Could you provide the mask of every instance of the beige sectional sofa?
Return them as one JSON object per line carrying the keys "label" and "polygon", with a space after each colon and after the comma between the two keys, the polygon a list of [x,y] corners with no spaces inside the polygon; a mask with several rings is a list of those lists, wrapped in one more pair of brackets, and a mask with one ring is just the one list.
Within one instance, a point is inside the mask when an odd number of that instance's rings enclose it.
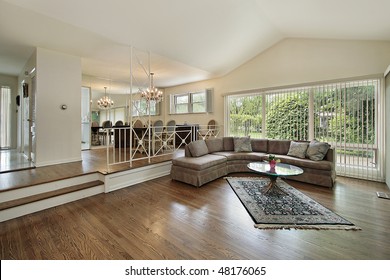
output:
{"label": "beige sectional sofa", "polygon": [[[334,157],[334,150],[327,144],[314,141],[310,142],[298,142],[287,140],[253,139],[246,138],[246,144],[242,144],[241,139],[234,137],[224,137],[204,140],[199,140],[192,142],[185,147],[185,156],[172,159],[171,176],[172,179],[199,187],[211,181],[231,173],[240,172],[250,172],[246,165],[251,162],[267,160],[269,154],[273,154],[284,163],[292,164],[303,169],[304,173],[301,175],[288,177],[290,179],[331,188],[334,184],[336,178]],[[299,148],[301,154],[294,153],[294,148]],[[324,144],[328,145],[324,150]]]}

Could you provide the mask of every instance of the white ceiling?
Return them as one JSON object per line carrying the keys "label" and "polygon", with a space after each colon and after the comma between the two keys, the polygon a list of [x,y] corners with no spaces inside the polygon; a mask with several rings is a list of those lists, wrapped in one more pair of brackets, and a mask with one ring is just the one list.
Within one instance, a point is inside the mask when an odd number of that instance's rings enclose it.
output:
{"label": "white ceiling", "polygon": [[284,38],[298,37],[311,38],[371,40],[390,40],[390,0],[204,0],[65,0],[0,0],[0,73],[16,74],[20,72],[27,58],[36,46],[64,52],[82,57],[83,74],[115,80],[129,81],[130,46],[151,52],[151,71],[155,73],[155,84],[160,87],[170,86],[222,76],[259,54]]}

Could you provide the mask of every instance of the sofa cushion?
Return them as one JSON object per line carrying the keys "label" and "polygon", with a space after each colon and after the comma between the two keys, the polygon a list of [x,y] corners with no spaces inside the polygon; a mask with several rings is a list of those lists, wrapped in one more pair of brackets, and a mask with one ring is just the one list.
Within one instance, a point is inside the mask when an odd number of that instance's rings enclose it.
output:
{"label": "sofa cushion", "polygon": [[318,161],[323,160],[328,151],[330,147],[330,146],[328,143],[324,142],[320,142],[316,140],[312,140],[310,143],[306,152],[306,156],[310,159],[316,161]]}
{"label": "sofa cushion", "polygon": [[237,152],[252,152],[251,142],[250,137],[235,137],[233,138],[234,146],[234,151]]}
{"label": "sofa cushion", "polygon": [[321,160],[323,161],[314,161],[306,158],[304,159],[294,157],[285,155],[278,155],[277,157],[280,159],[282,163],[285,163],[294,165],[303,168],[309,168],[317,170],[324,170],[329,171],[333,169],[334,169],[334,163],[327,161]]}
{"label": "sofa cushion", "polygon": [[287,155],[288,152],[290,147],[290,140],[270,140],[272,139],[268,140],[268,153],[271,154]]}
{"label": "sofa cushion", "polygon": [[213,154],[217,155],[224,156],[226,157],[228,161],[236,160],[253,161],[260,161],[264,160],[267,156],[267,154],[266,153],[258,152],[237,152],[229,151],[225,151],[223,152],[217,152]]}
{"label": "sofa cushion", "polygon": [[234,151],[234,144],[233,137],[223,137],[223,143],[224,151]]}
{"label": "sofa cushion", "polygon": [[211,167],[214,166],[222,164],[226,164],[227,160],[227,158],[223,156],[211,154],[209,154],[199,157],[180,157],[172,159],[172,164],[178,166],[184,167],[189,169],[192,170],[203,170]]}
{"label": "sofa cushion", "polygon": [[306,152],[308,148],[309,144],[308,142],[299,142],[291,141],[289,150],[287,154],[289,156],[291,156],[301,158],[305,158],[306,156]]}
{"label": "sofa cushion", "polygon": [[223,139],[221,138],[213,138],[211,139],[207,139],[205,140],[209,153],[217,152],[222,151],[224,150],[223,143]]}
{"label": "sofa cushion", "polygon": [[188,147],[190,152],[193,157],[199,157],[205,155],[209,153],[207,146],[204,140],[196,140],[198,141],[194,141],[188,144]]}
{"label": "sofa cushion", "polygon": [[254,152],[262,152],[267,153],[268,149],[268,139],[251,139],[251,144],[253,153]]}

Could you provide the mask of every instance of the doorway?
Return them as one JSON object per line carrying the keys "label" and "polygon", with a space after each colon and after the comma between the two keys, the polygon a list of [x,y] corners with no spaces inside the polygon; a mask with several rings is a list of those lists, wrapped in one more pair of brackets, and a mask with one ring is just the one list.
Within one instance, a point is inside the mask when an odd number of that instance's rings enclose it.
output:
{"label": "doorway", "polygon": [[[24,149],[22,144],[24,131],[23,126],[23,122],[18,120],[22,119],[23,113],[23,102],[20,97],[21,96],[16,97],[16,104],[17,108],[15,113],[12,102],[13,98],[12,88],[8,86],[1,86],[0,89],[0,173],[32,168],[34,163],[25,155],[23,151]],[[17,135],[18,134],[16,138],[12,136],[16,126]],[[20,139],[17,142],[16,139]]]}

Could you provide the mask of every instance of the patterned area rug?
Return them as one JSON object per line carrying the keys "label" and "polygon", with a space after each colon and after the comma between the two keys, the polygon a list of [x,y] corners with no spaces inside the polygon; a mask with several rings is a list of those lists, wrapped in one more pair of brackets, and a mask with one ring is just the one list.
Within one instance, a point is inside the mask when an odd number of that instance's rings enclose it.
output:
{"label": "patterned area rug", "polygon": [[269,179],[265,178],[238,178],[228,177],[227,180],[255,222],[255,227],[262,229],[332,229],[355,230],[361,230],[347,220],[336,214],[294,188],[285,182],[279,179],[277,181],[279,188],[283,190],[286,194],[276,193],[272,193],[265,195],[260,191],[269,183]]}

